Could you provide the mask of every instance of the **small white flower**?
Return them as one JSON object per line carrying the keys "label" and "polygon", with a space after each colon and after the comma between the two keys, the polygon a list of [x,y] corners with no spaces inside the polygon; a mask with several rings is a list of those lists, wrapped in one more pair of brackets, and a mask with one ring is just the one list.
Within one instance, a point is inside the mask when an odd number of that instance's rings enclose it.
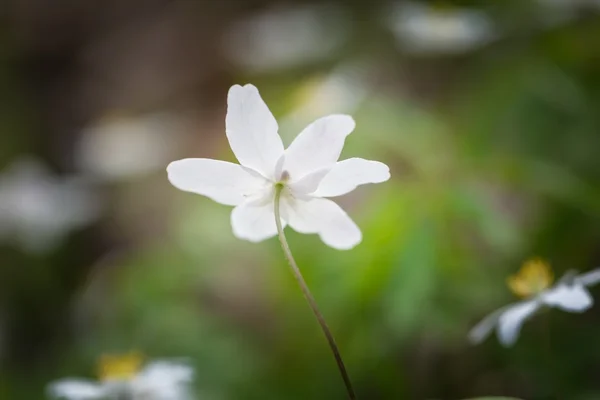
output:
{"label": "small white flower", "polygon": [[177,122],[175,118],[166,114],[151,114],[138,116],[110,116],[100,120],[82,132],[82,137],[77,147],[77,163],[80,169],[92,176],[105,180],[121,180],[133,178],[149,173],[161,168],[170,159],[173,152],[173,138],[177,133]]}
{"label": "small white flower", "polygon": [[336,110],[337,112],[352,113],[365,101],[369,91],[368,82],[371,73],[368,63],[360,61],[349,63],[341,64],[325,75],[313,76],[301,84],[295,98],[293,110],[280,121],[280,128],[287,132],[299,131],[304,125],[304,121],[311,120],[319,116]]}
{"label": "small white flower", "polygon": [[40,163],[31,159],[21,159],[13,164],[9,169],[0,176],[0,239],[16,241],[21,247],[30,252],[43,252],[55,247],[62,238],[70,231],[86,225],[98,216],[99,204],[85,183],[77,178],[63,178],[51,175]]}
{"label": "small white flower", "polygon": [[544,306],[555,308],[570,312],[581,313],[592,307],[593,300],[586,287],[600,282],[600,268],[577,276],[570,271],[555,285],[551,288],[552,274],[550,268],[546,263],[538,259],[534,259],[524,264],[520,272],[508,279],[508,285],[514,293],[527,299],[520,302],[511,304],[500,309],[486,317],[469,332],[469,338],[471,342],[477,344],[484,340],[496,326],[499,341],[505,346],[511,346],[516,342],[523,322],[532,316]]}
{"label": "small white flower", "polygon": [[408,52],[421,54],[460,53],[476,48],[490,41],[495,35],[493,24],[489,18],[484,12],[474,9],[463,8],[457,9],[439,9],[423,4],[415,2],[402,2],[389,14],[389,25],[402,48]]}
{"label": "small white flower", "polygon": [[268,9],[234,24],[232,29],[226,37],[223,47],[228,58],[248,71],[257,72],[269,72],[306,65],[331,58],[341,48],[348,36],[349,20],[348,16],[343,9],[333,4],[318,4],[314,5],[289,6],[279,6]]}
{"label": "small white flower", "polygon": [[277,233],[274,214],[274,196],[276,184],[283,185],[281,200],[282,227],[288,224],[299,233],[317,233],[326,244],[337,249],[350,249],[361,241],[361,231],[345,212],[334,202],[325,198],[339,196],[350,192],[361,184],[385,182],[390,176],[388,166],[379,162],[356,158],[338,161],[346,136],[350,134],[355,126],[353,119],[345,115],[332,115],[318,119],[303,130],[286,150],[278,134],[278,124],[253,85],[234,86],[229,90],[226,123],[226,134],[231,148],[241,165],[210,159],[185,159],[173,162],[167,168],[169,181],[177,188],[206,196],[217,202],[235,207],[231,215],[231,222],[234,234],[239,238],[256,242],[272,237]]}
{"label": "small white flower", "polygon": [[141,358],[136,354],[116,357],[112,356],[105,356],[101,362],[101,380],[97,382],[87,380],[72,378],[62,380],[52,383],[47,390],[52,398],[71,400],[123,399],[132,400],[190,400],[194,397],[190,393],[189,386],[193,379],[193,369],[185,364],[168,361],[155,361],[148,364],[141,370]]}

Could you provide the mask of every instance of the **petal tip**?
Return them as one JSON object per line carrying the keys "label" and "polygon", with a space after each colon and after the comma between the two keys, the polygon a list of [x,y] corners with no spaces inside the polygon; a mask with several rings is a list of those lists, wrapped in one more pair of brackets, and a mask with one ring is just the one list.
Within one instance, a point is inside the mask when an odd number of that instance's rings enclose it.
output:
{"label": "petal tip", "polygon": [[229,90],[229,94],[233,94],[237,92],[242,92],[246,91],[253,92],[258,92],[258,89],[252,84],[248,83],[243,85],[237,84],[232,85]]}
{"label": "petal tip", "polygon": [[381,165],[381,177],[379,182],[376,183],[380,183],[388,181],[391,177],[390,167],[385,164],[380,162],[376,162]]}
{"label": "petal tip", "polygon": [[352,241],[342,243],[342,242],[335,243],[330,240],[325,240],[322,236],[321,238],[325,244],[326,244],[334,249],[342,251],[346,251],[351,250],[357,246],[362,242],[362,233],[359,232],[359,233],[356,239]]}
{"label": "petal tip", "polygon": [[341,129],[341,131],[345,133],[345,136],[349,135],[355,129],[356,125],[354,118],[352,116],[345,114],[331,114],[318,119],[317,121],[321,120],[329,124],[334,123],[337,129]]}
{"label": "petal tip", "polygon": [[347,125],[348,134],[352,133],[356,126],[356,123],[353,117],[349,115],[345,114],[339,114],[335,116],[341,119],[339,120],[343,120],[343,124]]}

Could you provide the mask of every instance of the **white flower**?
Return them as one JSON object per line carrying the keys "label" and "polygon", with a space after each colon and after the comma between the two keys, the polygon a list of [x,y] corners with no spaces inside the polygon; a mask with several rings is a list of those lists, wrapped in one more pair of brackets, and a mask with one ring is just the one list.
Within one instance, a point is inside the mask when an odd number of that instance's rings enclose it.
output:
{"label": "white flower", "polygon": [[143,369],[137,370],[141,362],[137,355],[122,357],[109,361],[109,370],[105,371],[101,381],[96,382],[87,380],[73,378],[57,381],[49,386],[48,391],[50,396],[57,399],[76,400],[117,399],[138,400],[189,400],[193,398],[190,393],[189,386],[193,379],[193,369],[185,364],[168,361],[155,361],[148,364]]}
{"label": "white flower", "polygon": [[307,121],[334,110],[345,113],[353,113],[365,100],[369,91],[368,82],[371,72],[368,63],[361,61],[342,64],[336,67],[330,72],[324,75],[318,75],[311,77],[301,84],[295,98],[293,110],[280,121],[280,128],[285,131],[296,131],[302,128]]}
{"label": "white flower", "polygon": [[92,176],[107,180],[119,180],[133,178],[146,174],[161,168],[170,158],[173,152],[173,138],[177,133],[177,122],[174,117],[166,114],[152,114],[137,116],[117,116],[104,118],[84,130],[77,148],[77,165],[84,171]]}
{"label": "white flower", "polygon": [[350,249],[361,241],[361,231],[345,212],[334,202],[325,198],[339,196],[350,192],[361,184],[385,182],[390,176],[388,166],[379,162],[356,158],[338,161],[345,139],[355,127],[354,119],[345,115],[332,115],[318,119],[303,130],[285,151],[278,133],[278,124],[254,86],[250,85],[243,86],[235,85],[229,90],[226,123],[226,133],[230,146],[241,165],[210,159],[185,159],[173,162],[167,168],[169,181],[176,187],[182,190],[203,195],[225,205],[235,206],[231,215],[231,222],[234,234],[239,238],[255,242],[274,236],[277,232],[274,214],[274,194],[276,184],[284,184],[281,196],[282,227],[288,224],[299,233],[317,233],[326,244],[337,249]]}
{"label": "white flower", "polygon": [[496,326],[499,341],[505,346],[511,346],[516,342],[523,322],[532,316],[543,307],[558,308],[565,311],[579,313],[584,312],[592,306],[593,300],[586,287],[598,283],[600,279],[600,268],[577,276],[569,271],[554,287],[548,287],[552,279],[551,272],[547,264],[539,260],[533,260],[526,263],[519,273],[509,279],[508,284],[515,293],[527,298],[523,301],[511,304],[500,309],[486,317],[469,332],[469,340],[476,344],[482,342]]}
{"label": "white flower", "polygon": [[234,24],[232,29],[226,37],[223,47],[228,58],[245,69],[254,72],[269,72],[306,65],[331,58],[341,47],[348,37],[349,19],[345,12],[334,4],[317,4],[315,5],[289,6],[281,6],[273,7]]}
{"label": "white flower", "polygon": [[493,24],[489,18],[484,12],[474,9],[463,8],[457,9],[439,9],[423,4],[415,2],[401,2],[389,15],[389,25],[400,45],[408,52],[424,54],[435,53],[461,53],[480,46],[490,41],[495,35]]}
{"label": "white flower", "polygon": [[43,252],[55,247],[62,238],[70,231],[86,225],[98,216],[99,204],[85,183],[76,178],[64,178],[53,176],[38,162],[31,159],[21,159],[13,164],[9,169],[0,176],[0,239],[16,241],[21,247],[30,252]]}

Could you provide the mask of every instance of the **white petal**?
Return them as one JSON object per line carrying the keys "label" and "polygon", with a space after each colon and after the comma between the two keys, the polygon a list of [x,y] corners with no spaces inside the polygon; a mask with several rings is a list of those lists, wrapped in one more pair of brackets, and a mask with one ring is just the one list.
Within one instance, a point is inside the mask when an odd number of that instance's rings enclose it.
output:
{"label": "white petal", "polygon": [[554,287],[544,292],[540,297],[545,304],[562,309],[566,311],[577,312],[582,312],[588,309],[594,303],[590,295],[583,285],[577,284],[559,284]]}
{"label": "white petal", "polygon": [[296,199],[292,200],[286,199],[285,206],[286,211],[285,216],[290,226],[295,230],[301,233],[318,233],[323,242],[334,249],[345,250],[350,249],[359,244],[362,239],[362,235],[360,230],[344,210],[331,200],[319,198],[315,198],[308,201],[300,200]]}
{"label": "white petal", "polygon": [[504,311],[500,316],[498,320],[498,328],[497,332],[500,342],[505,346],[510,346],[514,344],[519,334],[523,322],[534,314],[538,309],[540,305],[537,301],[527,301],[525,302],[518,303]]}
{"label": "white petal", "polygon": [[[239,238],[253,242],[258,242],[269,238],[277,234],[277,230],[275,222],[274,209],[274,203],[271,201],[266,203],[256,204],[253,202],[246,202],[233,209],[231,216],[231,223],[234,235]],[[286,225],[282,220],[282,226]]]}
{"label": "white petal", "polygon": [[324,168],[332,167],[337,161],[342,151],[345,139],[353,130],[355,126],[354,120],[350,116],[344,115],[331,115],[317,120],[305,128],[295,139],[285,152],[286,156],[284,166],[284,170],[288,172],[293,180],[296,180],[311,172]]}
{"label": "white petal", "polygon": [[174,186],[181,190],[206,196],[219,203],[227,205],[239,205],[248,197],[252,196],[266,184],[265,180],[256,174],[252,175],[248,170],[239,165],[223,161],[208,159],[183,159],[170,163],[167,168],[168,179]]}
{"label": "white petal", "polygon": [[468,340],[474,344],[478,344],[482,342],[491,332],[498,322],[500,315],[506,310],[506,306],[500,309],[487,316],[470,330],[468,334]]}
{"label": "white petal", "polygon": [[194,375],[194,370],[190,365],[168,361],[154,361],[146,366],[136,378],[153,380],[179,382],[191,382]]}
{"label": "white petal", "polygon": [[310,194],[316,191],[324,177],[329,173],[330,169],[328,168],[323,168],[310,173],[295,181],[288,184],[289,188],[291,189],[295,196],[301,195],[299,196]]}
{"label": "white petal", "polygon": [[155,398],[165,400],[181,400],[185,398],[187,393],[188,385],[192,380],[194,375],[194,371],[192,367],[185,364],[168,361],[156,361],[145,367],[135,378],[131,383],[132,389],[136,398]]}
{"label": "white petal", "polygon": [[370,183],[380,183],[386,181],[390,178],[390,174],[388,166],[380,162],[356,158],[351,158],[336,163],[335,165],[323,179],[314,195],[321,197],[330,197],[339,196],[353,191],[357,186]]}
{"label": "white petal", "polygon": [[226,119],[226,134],[232,150],[240,163],[245,166],[260,172],[268,178],[273,178],[274,169],[277,161],[284,152],[282,141],[278,134],[278,125],[272,114],[264,102],[255,86],[248,84],[244,86],[235,85],[230,88],[228,95],[228,107]]}
{"label": "white petal", "polygon": [[576,277],[575,279],[577,282],[582,284],[586,286],[590,286],[596,284],[600,281],[600,268],[599,268],[586,273],[584,273]]}
{"label": "white petal", "polygon": [[56,382],[50,385],[48,389],[49,395],[54,398],[74,400],[86,400],[99,399],[106,395],[106,388],[101,385],[91,381],[76,379],[68,379]]}

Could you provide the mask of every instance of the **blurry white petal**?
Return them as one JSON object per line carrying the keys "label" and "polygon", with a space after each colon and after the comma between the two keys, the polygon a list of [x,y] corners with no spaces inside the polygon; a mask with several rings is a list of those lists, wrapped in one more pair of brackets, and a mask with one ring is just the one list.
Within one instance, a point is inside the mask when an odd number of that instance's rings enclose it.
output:
{"label": "blurry white petal", "polygon": [[280,132],[300,132],[305,126],[307,121],[314,120],[321,116],[336,113],[352,114],[365,100],[369,91],[371,74],[375,74],[370,63],[366,61],[361,60],[339,65],[326,75],[312,76],[300,83],[292,111],[279,121]]}
{"label": "blurry white petal", "polygon": [[[240,205],[233,209],[231,216],[231,223],[234,235],[239,238],[253,242],[258,242],[271,237],[277,234],[277,230],[275,222],[274,209],[273,201],[256,205],[251,202],[247,202]],[[286,225],[282,221],[282,226]]]}
{"label": "blurry white petal", "polygon": [[140,373],[138,377],[142,379],[150,379],[148,380],[156,379],[161,381],[184,382],[188,382],[192,381],[194,374],[193,368],[189,365],[181,363],[177,363],[170,361],[156,361],[147,365]]}
{"label": "blurry white petal", "polygon": [[240,163],[261,173],[268,178],[272,178],[276,163],[284,151],[283,145],[278,133],[278,125],[272,114],[260,96],[257,88],[250,84],[243,86],[235,85],[230,88],[228,95],[228,107],[226,119],[226,134],[232,150]]}
{"label": "blurry white petal", "polygon": [[339,196],[351,192],[359,185],[371,183],[379,183],[389,180],[390,174],[388,166],[380,162],[362,159],[363,158],[351,158],[337,163],[335,165],[323,179],[314,195],[321,197],[328,197]]}
{"label": "blurry white petal", "polygon": [[75,379],[68,379],[54,383],[49,386],[48,391],[50,396],[58,399],[77,400],[86,400],[99,399],[106,395],[106,389],[101,385],[91,381]]}
{"label": "blurry white petal", "polygon": [[570,285],[564,284],[559,284],[554,287],[542,293],[540,297],[545,304],[565,310],[565,311],[580,312],[587,310],[594,303],[590,295],[587,291],[584,286],[575,284]]}
{"label": "blurry white petal", "polygon": [[577,282],[586,286],[589,286],[597,284],[600,280],[600,268],[599,268],[586,273],[584,273],[580,275],[575,278],[576,282]]}
{"label": "blurry white petal", "polygon": [[491,332],[498,322],[500,316],[508,307],[504,307],[500,309],[487,316],[470,330],[468,334],[468,340],[474,344],[478,344],[482,342]]}
{"label": "blurry white petal", "polygon": [[90,189],[88,183],[81,179],[53,176],[37,161],[27,158],[14,162],[9,169],[0,176],[0,222],[3,226],[0,230],[0,237],[7,239],[16,239],[24,250],[32,252],[42,252],[50,249],[57,245],[67,233],[90,222],[99,215],[100,207],[99,200]]}
{"label": "blurry white petal", "polygon": [[494,28],[491,20],[484,12],[474,9],[464,8],[452,10],[438,10],[425,4],[407,1],[400,3],[388,16],[392,31],[404,50],[414,53],[427,54],[452,53],[459,53],[475,48],[488,42],[495,36]]}
{"label": "blurry white petal", "polygon": [[246,17],[241,21],[234,24],[231,32],[225,38],[225,53],[233,62],[242,66],[244,70],[267,72],[306,65],[332,57],[348,36],[349,18],[343,7],[328,2],[324,4],[278,5],[257,14]]}
{"label": "blurry white petal", "polygon": [[289,173],[291,179],[296,180],[301,178],[310,173],[320,169],[332,167],[337,161],[342,151],[345,139],[353,130],[355,126],[354,120],[350,116],[344,115],[331,115],[317,120],[305,128],[295,139],[286,151],[285,161],[283,169]]}
{"label": "blurry white petal", "polygon": [[177,132],[176,122],[171,116],[157,114],[155,115],[110,118],[102,119],[85,129],[77,148],[77,157],[76,161],[79,167],[86,172],[103,179],[112,180],[126,179],[138,176],[161,168],[169,159],[174,150],[174,145],[177,141],[175,136]]}
{"label": "blurry white petal", "polygon": [[193,380],[194,372],[193,368],[189,365],[167,361],[156,361],[145,367],[135,378],[131,383],[133,393],[136,398],[148,398],[164,400],[183,400],[187,398],[187,393],[188,385]]}
{"label": "blurry white petal", "polygon": [[499,316],[497,333],[500,342],[505,346],[510,346],[514,344],[519,334],[523,322],[534,314],[538,309],[540,305],[537,301],[528,301],[526,302],[518,303],[508,308]]}
{"label": "blurry white petal", "polygon": [[248,197],[253,195],[266,184],[266,180],[251,174],[240,165],[218,160],[206,159],[184,159],[170,163],[167,168],[169,181],[180,190],[200,194],[210,198],[215,201],[227,205],[239,205]]}
{"label": "blurry white petal", "polygon": [[358,244],[362,239],[362,235],[360,230],[348,215],[334,202],[327,199],[315,198],[309,201],[299,200],[288,200],[285,202],[286,216],[287,221],[292,228],[298,232],[303,233],[318,233],[324,243],[333,248],[341,250],[345,250],[350,249]]}

